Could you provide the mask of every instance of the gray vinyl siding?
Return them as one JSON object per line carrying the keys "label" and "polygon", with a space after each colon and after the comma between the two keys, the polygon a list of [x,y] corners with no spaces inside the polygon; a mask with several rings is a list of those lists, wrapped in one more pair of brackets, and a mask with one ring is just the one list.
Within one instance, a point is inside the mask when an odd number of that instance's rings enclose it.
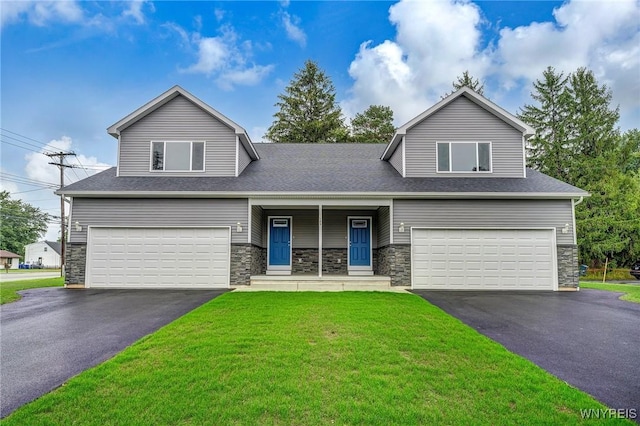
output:
{"label": "gray vinyl siding", "polygon": [[[271,216],[292,216],[292,248],[317,248],[319,243],[318,238],[318,209],[306,209],[304,210],[263,210],[262,240],[266,247],[267,241],[267,218]],[[376,228],[377,224],[377,211],[345,210],[331,210],[323,209],[323,248],[347,248],[347,216],[372,216],[372,240],[373,248],[377,248],[378,237]]]}
{"label": "gray vinyl siding", "polygon": [[401,142],[397,147],[393,154],[392,155],[389,160],[389,163],[397,170],[400,175],[403,175],[404,170],[403,169],[403,146],[404,142]]}
{"label": "gray vinyl siding", "polygon": [[323,221],[323,248],[347,248],[348,241],[347,236],[348,225],[347,216],[372,216],[372,247],[377,249],[377,211],[365,210],[324,210]]}
{"label": "gray vinyl siding", "polygon": [[[231,226],[232,243],[247,243],[248,200],[244,199],[126,199],[96,198],[74,198],[72,215],[74,223],[79,222],[82,226],[82,232],[75,231],[75,227],[71,226],[70,242],[86,242],[87,236],[87,226],[117,226],[121,227],[134,226]],[[243,230],[240,234],[235,228],[238,221],[242,224]]]}
{"label": "gray vinyl siding", "polygon": [[378,243],[378,247],[383,247],[390,244],[390,208],[385,206],[378,209],[377,226]]}
{"label": "gray vinyl siding", "polygon": [[[405,155],[406,177],[466,177],[481,178],[504,177],[523,177],[524,159],[522,133],[508,124],[464,97],[460,97],[442,109],[407,131],[405,138]],[[436,150],[436,142],[492,142],[492,173],[437,173]]]}
{"label": "gray vinyl siding", "polygon": [[[394,200],[393,228],[395,244],[409,244],[411,236],[410,227],[435,227],[480,228],[485,227],[508,228],[556,228],[557,232],[556,244],[573,244],[572,209],[570,200]],[[569,223],[570,228],[568,234],[561,234],[560,229]],[[405,233],[398,232],[398,227],[401,222],[405,224]]]}
{"label": "gray vinyl siding", "polygon": [[265,240],[263,240],[264,217],[264,213],[263,209],[259,206],[252,206],[252,216],[251,221],[252,225],[251,236],[251,243],[260,247],[266,247]]}
{"label": "gray vinyl siding", "polygon": [[292,216],[292,248],[318,248],[318,209],[310,209],[308,210],[264,210],[263,229],[262,237],[266,247],[268,239],[267,230],[268,218],[276,216]]}
{"label": "gray vinyl siding", "polygon": [[[120,176],[146,176],[150,175],[177,176],[235,176],[236,154],[236,136],[234,130],[228,127],[198,107],[182,96],[177,97],[127,128],[121,132],[118,163]],[[174,172],[150,171],[150,141],[205,141],[205,172]]]}
{"label": "gray vinyl siding", "polygon": [[242,172],[251,162],[252,161],[242,144],[238,143],[238,174],[239,176]]}

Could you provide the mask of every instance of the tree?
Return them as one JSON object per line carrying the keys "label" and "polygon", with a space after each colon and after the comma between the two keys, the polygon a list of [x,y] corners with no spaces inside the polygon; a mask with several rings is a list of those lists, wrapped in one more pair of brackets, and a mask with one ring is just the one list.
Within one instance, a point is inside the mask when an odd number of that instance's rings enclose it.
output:
{"label": "tree", "polygon": [[553,67],[548,67],[543,73],[543,79],[533,83],[535,91],[531,93],[531,97],[536,101],[538,105],[525,105],[517,116],[536,130],[536,134],[530,139],[527,149],[529,166],[551,176],[564,181],[568,181],[568,166],[570,162],[567,156],[573,154],[568,146],[571,96],[567,89],[568,77],[564,76],[562,72],[557,73]]}
{"label": "tree", "polygon": [[463,72],[462,76],[458,76],[456,82],[455,80],[452,84],[456,91],[464,87],[468,87],[477,93],[483,95],[484,84],[479,81],[478,79],[474,79],[470,74],[468,70]]}
{"label": "tree", "polygon": [[607,257],[622,267],[640,255],[640,175],[637,168],[637,158],[639,135],[636,129],[620,136],[616,126],[619,118],[618,108],[611,108],[611,91],[604,85],[599,85],[592,72],[582,67],[566,77],[549,67],[543,74],[543,80],[535,82],[532,97],[539,105],[526,105],[518,116],[536,130],[536,135],[529,140],[529,165],[545,173],[588,191],[592,195],[576,208],[577,237],[581,261],[596,265]]}
{"label": "tree", "polygon": [[286,143],[332,143],[344,141],[348,136],[348,131],[342,119],[342,112],[335,100],[335,89],[329,77],[319,67],[314,61],[307,60],[304,67],[294,74],[293,78],[285,89],[285,93],[278,95],[280,101],[275,104],[280,110],[274,114],[275,120],[265,134],[265,138],[273,142]]}
{"label": "tree", "polygon": [[25,245],[35,242],[42,236],[47,229],[47,223],[49,219],[49,215],[41,211],[41,210],[19,200],[12,200],[7,190],[0,192],[0,234],[1,238],[0,243],[1,248],[24,256],[24,249]]}
{"label": "tree", "polygon": [[388,143],[393,136],[395,129],[393,122],[393,112],[390,107],[379,105],[372,105],[362,113],[357,113],[355,117],[351,120],[352,137],[354,142],[361,143]]}
{"label": "tree", "polygon": [[580,68],[570,75],[567,88],[570,100],[569,105],[568,142],[573,152],[573,159],[569,179],[572,184],[586,186],[595,181],[599,181],[609,169],[618,167],[616,155],[619,151],[620,135],[616,127],[620,117],[619,108],[614,109],[610,107],[612,96],[611,92],[606,85],[599,86],[592,72],[584,68]]}

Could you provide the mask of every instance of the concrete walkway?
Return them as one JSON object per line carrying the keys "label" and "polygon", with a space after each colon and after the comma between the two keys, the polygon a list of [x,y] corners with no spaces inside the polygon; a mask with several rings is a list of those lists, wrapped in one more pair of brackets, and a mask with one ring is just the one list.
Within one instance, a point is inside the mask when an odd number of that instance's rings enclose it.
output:
{"label": "concrete walkway", "polygon": [[0,272],[0,282],[21,281],[26,280],[41,279],[61,277],[60,272],[34,272],[14,273],[10,273]]}

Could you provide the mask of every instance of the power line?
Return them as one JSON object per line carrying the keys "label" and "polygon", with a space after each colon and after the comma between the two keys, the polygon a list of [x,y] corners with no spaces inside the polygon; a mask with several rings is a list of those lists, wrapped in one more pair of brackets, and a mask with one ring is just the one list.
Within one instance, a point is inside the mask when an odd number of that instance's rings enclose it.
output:
{"label": "power line", "polygon": [[48,144],[42,142],[32,138],[22,135],[18,133],[4,128],[0,128],[0,130],[7,132],[25,139],[35,142],[43,147],[46,147]]}
{"label": "power line", "polygon": [[48,149],[44,149],[47,147],[45,146],[41,146],[30,143],[17,138],[13,137],[10,135],[1,135],[2,137],[11,139],[20,143],[26,145],[36,148],[39,150],[51,151]]}
{"label": "power line", "polygon": [[33,149],[18,145],[4,140],[0,140],[1,143],[14,146],[28,151],[40,154],[48,155],[47,154],[40,151],[37,151]]}
{"label": "power line", "polygon": [[7,180],[12,179],[21,180],[26,182],[38,184],[52,186],[56,188],[57,184],[38,180],[29,178],[22,176],[6,172],[0,172],[0,175],[4,175],[4,176]]}

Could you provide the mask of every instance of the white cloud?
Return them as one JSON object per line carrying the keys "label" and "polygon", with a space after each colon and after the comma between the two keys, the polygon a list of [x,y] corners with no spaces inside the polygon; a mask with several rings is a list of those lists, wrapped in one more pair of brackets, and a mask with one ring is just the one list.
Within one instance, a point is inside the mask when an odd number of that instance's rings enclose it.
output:
{"label": "white cloud", "polygon": [[1,13],[1,23],[3,28],[7,24],[17,21],[25,16],[32,25],[43,26],[53,22],[78,23],[84,19],[84,13],[77,1],[49,1],[45,2],[35,1],[18,1],[2,2]]}
{"label": "white cloud", "polygon": [[214,11],[214,15],[216,19],[218,22],[222,21],[225,15],[225,11],[223,9],[217,8]]}
{"label": "white cloud", "polygon": [[304,31],[300,27],[300,18],[294,15],[290,15],[290,14],[286,12],[282,12],[282,24],[284,25],[287,36],[289,39],[297,43],[302,47],[306,46],[307,37]]}
{"label": "white cloud", "polygon": [[518,105],[531,101],[528,97],[532,81],[541,78],[543,70],[549,65],[568,74],[583,65],[594,71],[600,83],[606,83],[614,92],[614,104],[620,103],[623,109],[635,111],[636,117],[640,106],[640,3],[635,0],[599,1],[569,1],[554,10],[554,22],[536,22],[515,28],[502,28],[497,38],[486,49],[481,42],[483,19],[480,7],[467,1],[450,0],[429,2],[401,1],[389,8],[389,20],[396,28],[395,38],[376,45],[364,42],[350,66],[349,73],[354,80],[348,98],[341,103],[345,113],[351,116],[374,103],[391,106],[395,113],[396,123],[400,124],[412,118],[449,91],[453,80],[467,69],[477,79],[500,82],[493,87],[488,84],[484,91],[491,97],[505,103],[505,98],[518,98],[517,102],[507,100],[505,104]]}
{"label": "white cloud", "polygon": [[229,57],[230,53],[224,40],[220,37],[200,37],[199,35],[193,39],[195,39],[194,43],[197,45],[198,53],[198,61],[194,64],[186,69],[186,72],[210,74],[223,68]]}
{"label": "white cloud", "polygon": [[256,85],[272,71],[274,67],[273,65],[262,66],[258,65],[253,65],[249,68],[230,70],[225,72],[216,80],[222,89],[231,90],[234,85],[242,85],[249,86]]}
{"label": "white cloud", "polygon": [[[28,153],[25,157],[27,163],[25,169],[26,174],[29,179],[37,180],[43,182],[58,183],[60,180],[59,169],[55,166],[48,163],[53,161],[48,156],[37,153]],[[65,185],[94,174],[111,166],[98,160],[97,158],[92,156],[88,157],[79,153],[76,157],[72,156],[66,157],[65,164],[74,165],[78,167],[84,167],[91,168],[85,170],[77,169],[75,174],[69,168],[65,174]],[[59,139],[50,141],[40,152],[68,152],[72,151],[72,139],[67,136],[63,136]],[[57,162],[57,157],[53,160]]]}
{"label": "white cloud", "polygon": [[[58,167],[48,164],[59,160],[37,153],[29,153],[24,157],[27,162],[25,168],[26,176],[30,179],[42,182],[60,183],[60,173]],[[65,169],[65,186],[111,167],[107,164],[100,161],[95,157],[78,154],[79,155],[66,157],[65,164],[74,165],[79,168]],[[27,202],[34,197],[41,200],[45,195],[50,196],[51,200],[45,203],[32,203],[37,207],[44,207],[44,211],[59,217],[58,201],[56,196],[52,195],[53,190],[25,194],[19,197]],[[59,139],[50,141],[40,152],[68,152],[73,151],[73,143],[71,137],[63,136]],[[55,241],[59,236],[60,224],[51,223],[44,238]],[[66,214],[68,215],[68,205],[66,205]],[[88,168],[84,170],[79,167]]]}
{"label": "white cloud", "polygon": [[144,0],[133,0],[128,3],[129,7],[122,12],[122,16],[126,18],[130,17],[138,24],[143,24],[147,21],[143,10],[143,6],[148,5],[151,12],[155,12],[155,7],[152,2]]}
{"label": "white cloud", "polygon": [[235,85],[255,85],[259,83],[273,70],[274,66],[270,64],[266,65],[259,65],[252,62],[253,50],[253,43],[249,40],[240,41],[232,26],[226,25],[219,28],[220,35],[213,37],[206,37],[197,31],[190,34],[177,24],[173,23],[168,23],[164,26],[177,32],[186,48],[195,51],[197,59],[195,63],[185,68],[179,68],[180,72],[202,74],[214,78],[219,87],[225,90],[232,90]]}
{"label": "white cloud", "polygon": [[449,89],[454,78],[465,70],[470,70],[473,75],[479,78],[484,77],[487,67],[486,61],[478,50],[481,34],[480,28],[481,20],[480,10],[476,5],[466,2],[419,2],[403,1],[392,6],[389,11],[389,19],[396,27],[396,38],[374,46],[369,42],[362,44],[358,53],[349,68],[349,73],[355,81],[351,89],[350,96],[342,105],[348,117],[365,109],[371,104],[389,105],[395,111],[395,119],[398,124],[407,121],[436,100]]}
{"label": "white cloud", "polygon": [[638,23],[640,22],[640,3],[634,0],[600,1],[574,1],[566,3],[554,10],[555,22],[534,23],[516,28],[505,28],[500,31],[500,38],[496,48],[494,60],[498,65],[499,72],[506,87],[513,85],[515,80],[524,79],[529,82],[540,78],[543,70],[549,65],[554,66],[557,70],[569,73],[582,66],[593,70],[600,82],[608,84],[614,93],[614,102],[618,102],[625,107],[637,108],[640,104],[640,35]]}

